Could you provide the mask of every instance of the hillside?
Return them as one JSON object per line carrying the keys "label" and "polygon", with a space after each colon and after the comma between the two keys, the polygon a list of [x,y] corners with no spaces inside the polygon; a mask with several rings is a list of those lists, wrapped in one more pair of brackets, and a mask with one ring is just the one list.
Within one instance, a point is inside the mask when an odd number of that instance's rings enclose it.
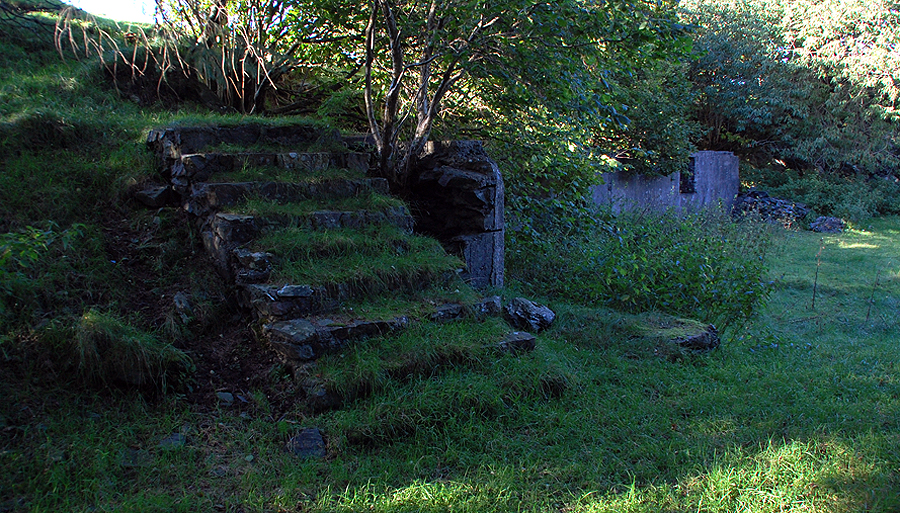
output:
{"label": "hillside", "polygon": [[[410,230],[412,208],[358,160],[352,121],[345,126],[317,118],[212,113],[202,96],[168,96],[112,79],[95,58],[61,58],[51,40],[51,15],[17,12],[14,18],[0,16],[0,289],[0,511],[570,511],[895,511],[900,508],[900,381],[898,377],[898,217],[870,219],[836,235],[791,231],[715,213],[683,217],[641,213],[592,221],[564,196],[535,196],[514,206],[518,228],[507,236],[508,281],[504,289],[472,289],[457,271],[463,266],[435,240]],[[189,194],[148,207],[140,192],[173,183],[146,140],[158,128],[305,134],[248,144],[223,141],[183,152],[199,162],[228,162],[226,167],[190,175]],[[501,343],[514,328],[493,309],[494,298],[503,306],[524,295],[551,308],[557,317],[534,341]],[[306,332],[315,360],[282,334]],[[503,169],[534,165],[506,158]]]}

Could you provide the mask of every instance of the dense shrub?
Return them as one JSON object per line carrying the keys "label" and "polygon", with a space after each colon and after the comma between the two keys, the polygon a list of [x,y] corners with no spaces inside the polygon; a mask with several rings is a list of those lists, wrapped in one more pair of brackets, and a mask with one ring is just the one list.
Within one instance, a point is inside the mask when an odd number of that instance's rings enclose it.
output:
{"label": "dense shrub", "polygon": [[749,222],[735,224],[727,215],[711,212],[681,217],[671,214],[625,214],[608,223],[600,223],[578,236],[533,238],[531,243],[518,245],[509,255],[509,269],[511,276],[536,293],[561,297],[586,304],[601,304],[633,312],[658,310],[726,325],[751,314],[768,296],[768,286],[762,281],[766,268],[765,257],[770,239],[767,227]]}

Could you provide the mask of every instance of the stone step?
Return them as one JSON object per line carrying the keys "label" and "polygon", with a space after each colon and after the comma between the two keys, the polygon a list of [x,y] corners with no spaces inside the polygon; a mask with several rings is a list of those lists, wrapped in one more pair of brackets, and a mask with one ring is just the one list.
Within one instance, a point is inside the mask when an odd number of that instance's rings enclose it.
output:
{"label": "stone step", "polygon": [[394,226],[406,233],[413,233],[414,219],[406,207],[389,207],[381,210],[358,210],[352,211],[320,210],[302,214],[280,214],[266,215],[264,223],[268,227],[295,227],[317,231],[342,229],[347,228],[358,229],[373,225],[387,225]]}
{"label": "stone step", "polygon": [[240,299],[244,306],[253,310],[257,318],[269,320],[279,320],[331,312],[337,309],[341,301],[350,297],[350,288],[333,285],[329,287],[314,287],[307,285],[290,285],[276,286],[269,284],[245,284],[240,286],[242,294]]}
{"label": "stone step", "polygon": [[187,154],[198,153],[222,144],[241,146],[272,146],[309,148],[314,146],[323,147],[336,147],[344,144],[339,132],[334,129],[327,129],[308,123],[303,123],[275,126],[251,123],[234,126],[205,126],[165,127],[151,130],[147,139],[147,145],[163,159],[174,159]]}
{"label": "stone step", "polygon": [[383,275],[376,278],[361,279],[339,283],[306,284],[300,285],[291,284],[281,285],[269,283],[244,283],[238,285],[242,292],[240,300],[244,306],[253,310],[258,319],[281,320],[325,313],[333,312],[339,308],[342,302],[352,299],[390,292],[409,292],[428,288],[436,281],[448,282],[455,274],[449,271],[440,276],[434,276],[421,272],[406,276],[390,275]]}
{"label": "stone step", "polygon": [[245,167],[257,167],[278,168],[307,173],[322,172],[331,169],[345,169],[364,174],[368,169],[369,154],[357,152],[313,152],[285,151],[279,152],[204,153],[186,154],[171,160],[171,166],[165,171],[176,186],[186,187],[194,183],[209,181],[219,175],[236,172]]}
{"label": "stone step", "polygon": [[413,218],[405,207],[389,207],[379,211],[315,211],[304,214],[292,215],[276,215],[258,216],[224,212],[220,212],[210,215],[200,227],[200,236],[206,250],[216,263],[220,270],[239,283],[258,283],[267,280],[272,267],[268,263],[272,256],[264,264],[260,259],[260,252],[251,252],[240,247],[256,239],[266,229],[295,227],[303,229],[320,231],[344,229],[361,229],[367,226],[376,225],[394,226],[407,234],[412,234]]}
{"label": "stone step", "polygon": [[184,207],[186,211],[196,216],[204,216],[222,208],[233,207],[241,202],[254,197],[283,203],[326,198],[336,199],[349,198],[366,192],[389,193],[389,184],[385,178],[371,178],[356,180],[336,178],[318,181],[302,182],[249,182],[227,183],[199,183],[191,185]]}
{"label": "stone step", "polygon": [[405,329],[410,322],[407,317],[397,317],[393,319],[369,321],[365,320],[357,320],[346,323],[339,324],[329,320],[311,320],[299,318],[273,322],[263,326],[262,332],[275,351],[279,353],[289,364],[298,365],[317,359],[326,354],[336,352],[355,341],[396,332]]}

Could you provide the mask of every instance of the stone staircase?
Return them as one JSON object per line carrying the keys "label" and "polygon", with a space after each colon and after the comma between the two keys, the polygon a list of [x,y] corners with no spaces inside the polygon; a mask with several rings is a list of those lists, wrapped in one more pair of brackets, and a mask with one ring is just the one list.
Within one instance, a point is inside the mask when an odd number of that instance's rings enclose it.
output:
{"label": "stone staircase", "polygon": [[405,205],[390,196],[386,179],[366,177],[369,156],[355,140],[342,138],[337,131],[302,124],[279,126],[245,124],[237,126],[171,127],[151,131],[147,143],[159,157],[164,178],[169,185],[141,192],[137,198],[149,205],[177,204],[188,212],[196,230],[221,275],[233,285],[240,302],[258,320],[259,332],[288,363],[296,368],[360,339],[401,330],[409,324],[409,318],[399,314],[373,319],[359,319],[341,306],[367,297],[405,294],[451,283],[464,265],[458,258],[448,255],[435,240],[413,234],[413,218]]}

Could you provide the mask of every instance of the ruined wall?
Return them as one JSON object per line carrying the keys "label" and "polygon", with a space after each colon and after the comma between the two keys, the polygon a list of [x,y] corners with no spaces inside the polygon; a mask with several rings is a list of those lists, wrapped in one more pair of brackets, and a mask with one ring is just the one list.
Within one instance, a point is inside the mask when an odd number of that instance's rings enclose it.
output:
{"label": "ruined wall", "polygon": [[739,189],[738,158],[730,152],[702,151],[691,154],[690,161],[691,173],[682,174],[676,173],[663,177],[642,175],[623,172],[607,173],[602,176],[604,183],[592,188],[591,193],[594,204],[609,208],[615,213],[629,210],[642,209],[658,212],[669,210],[688,213],[698,211],[704,208],[720,206],[730,212]]}
{"label": "ruined wall", "polygon": [[411,195],[408,199],[416,220],[416,231],[437,237],[448,251],[462,258],[467,263],[467,280],[475,287],[495,286],[502,287],[504,278],[504,184],[497,164],[487,155],[480,141],[455,141],[451,142],[429,142],[410,179]]}
{"label": "ruined wall", "polygon": [[693,171],[693,192],[689,192],[689,186],[690,176],[683,177],[680,189],[682,192],[679,196],[679,207],[682,212],[696,212],[706,207],[721,205],[725,211],[730,212],[739,191],[739,158],[732,153],[724,151],[703,151],[694,153],[690,158],[690,166]]}

